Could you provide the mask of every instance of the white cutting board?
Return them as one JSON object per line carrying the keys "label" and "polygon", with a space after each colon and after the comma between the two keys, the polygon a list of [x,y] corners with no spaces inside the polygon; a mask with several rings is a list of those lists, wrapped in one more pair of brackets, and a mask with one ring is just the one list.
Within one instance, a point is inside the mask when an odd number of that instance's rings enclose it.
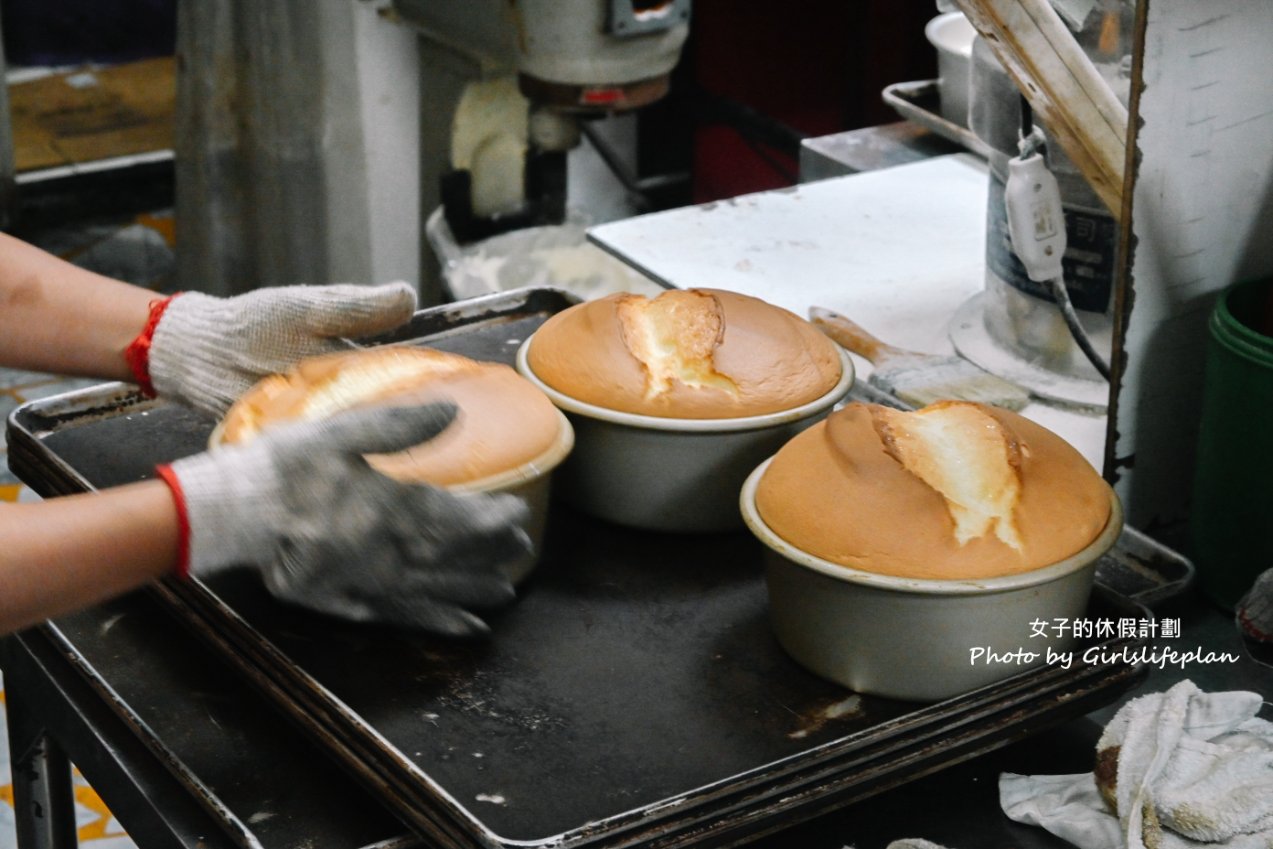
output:
{"label": "white cutting board", "polygon": [[955,154],[897,167],[802,184],[789,189],[741,196],[730,200],[650,214],[596,226],[588,234],[591,240],[664,284],[681,288],[714,287],[750,294],[802,314],[813,304],[841,311],[892,345],[934,353],[954,352],[944,329],[956,307],[983,288],[987,175],[984,161],[969,154]]}

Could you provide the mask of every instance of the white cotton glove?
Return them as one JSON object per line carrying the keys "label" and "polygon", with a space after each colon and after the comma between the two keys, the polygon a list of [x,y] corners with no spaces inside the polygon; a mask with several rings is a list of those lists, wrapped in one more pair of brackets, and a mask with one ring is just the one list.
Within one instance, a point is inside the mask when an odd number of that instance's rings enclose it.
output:
{"label": "white cotton glove", "polygon": [[408,321],[414,313],[417,301],[414,289],[404,281],[373,287],[349,284],[264,288],[231,298],[219,298],[196,292],[179,293],[166,304],[150,337],[146,370],[155,393],[217,415],[223,414],[234,401],[262,377],[283,371],[302,358],[348,349],[347,339],[383,333]]}
{"label": "white cotton glove", "polygon": [[177,461],[157,471],[173,490],[188,533],[185,542],[189,574],[204,578],[234,565],[254,565],[270,592],[281,600],[353,621],[373,621],[453,635],[484,633],[488,626],[467,608],[488,608],[510,601],[515,593],[507,576],[532,554],[523,527],[526,505],[512,495],[454,494],[431,486],[400,483],[376,472],[361,455],[397,452],[425,441],[444,429],[456,413],[451,403],[424,406],[361,408],[320,421],[275,428],[243,446],[230,446]]}

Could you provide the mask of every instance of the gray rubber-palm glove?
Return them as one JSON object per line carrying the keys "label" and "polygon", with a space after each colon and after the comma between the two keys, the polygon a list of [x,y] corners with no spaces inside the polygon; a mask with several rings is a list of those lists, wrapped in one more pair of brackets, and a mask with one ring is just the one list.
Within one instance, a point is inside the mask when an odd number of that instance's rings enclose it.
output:
{"label": "gray rubber-palm glove", "polygon": [[526,505],[511,495],[454,494],[431,486],[399,483],[373,470],[361,455],[396,452],[425,441],[444,429],[456,413],[452,404],[354,409],[326,420],[279,427],[242,446],[230,446],[177,461],[157,471],[172,489],[181,514],[188,573],[203,578],[235,565],[256,566],[270,592],[281,600],[350,620],[379,622],[463,636],[487,631],[485,623],[467,609],[492,607],[512,600],[514,592],[507,575],[530,555],[530,544],[523,529]]}
{"label": "gray rubber-palm glove", "polygon": [[150,323],[127,354],[143,389],[217,415],[223,414],[234,401],[262,377],[284,371],[301,359],[350,348],[345,339],[379,334],[405,323],[414,313],[417,301],[414,289],[404,281],[375,287],[347,284],[264,288],[226,299],[187,291],[157,304]]}

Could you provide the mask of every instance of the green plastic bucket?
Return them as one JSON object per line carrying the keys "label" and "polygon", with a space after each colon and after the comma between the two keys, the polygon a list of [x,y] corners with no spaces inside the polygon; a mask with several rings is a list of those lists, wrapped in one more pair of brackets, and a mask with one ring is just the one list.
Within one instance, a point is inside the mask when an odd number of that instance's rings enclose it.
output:
{"label": "green plastic bucket", "polygon": [[1231,609],[1262,571],[1273,567],[1273,278],[1239,284],[1223,292],[1210,316],[1199,439],[1190,516],[1191,550],[1201,588],[1213,601]]}

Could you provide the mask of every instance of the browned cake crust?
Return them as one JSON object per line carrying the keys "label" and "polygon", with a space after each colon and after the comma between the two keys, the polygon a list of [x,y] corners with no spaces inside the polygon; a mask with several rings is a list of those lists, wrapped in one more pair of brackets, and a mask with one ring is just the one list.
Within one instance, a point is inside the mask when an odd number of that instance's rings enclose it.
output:
{"label": "browned cake crust", "polygon": [[622,412],[673,418],[735,418],[784,411],[821,398],[840,381],[842,365],[838,348],[809,323],[788,311],[751,297],[712,289],[671,290],[651,299],[641,295],[620,294],[580,304],[551,317],[534,335],[527,354],[530,369],[544,383],[576,400]]}
{"label": "browned cake crust", "polygon": [[286,373],[265,378],[241,397],[228,412],[220,429],[222,443],[234,443],[250,439],[264,430],[284,422],[322,418],[351,407],[380,403],[406,404],[448,399],[460,407],[455,421],[433,440],[404,452],[368,458],[376,468],[397,479],[445,485],[466,484],[496,475],[531,461],[552,447],[561,429],[557,412],[544,394],[510,368],[424,347],[384,347],[318,357],[303,361]]}
{"label": "browned cake crust", "polygon": [[908,413],[874,405],[852,403],[793,439],[779,451],[759,483],[755,503],[762,518],[779,537],[807,552],[831,562],[881,574],[924,579],[977,579],[1035,570],[1078,553],[1098,536],[1111,517],[1110,489],[1080,453],[1056,434],[1017,414],[984,405],[961,402],[944,402]]}

